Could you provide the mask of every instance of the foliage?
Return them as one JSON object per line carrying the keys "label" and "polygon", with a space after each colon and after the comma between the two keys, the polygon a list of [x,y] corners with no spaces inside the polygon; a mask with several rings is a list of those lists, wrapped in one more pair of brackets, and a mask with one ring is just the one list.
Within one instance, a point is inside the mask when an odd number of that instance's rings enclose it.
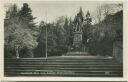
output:
{"label": "foliage", "polygon": [[23,3],[23,7],[21,9],[18,13],[20,20],[20,22],[21,20],[23,24],[27,26],[27,28],[34,29],[35,25],[36,24],[32,21],[35,19],[32,15],[32,10],[30,9],[28,4],[27,3]]}
{"label": "foliage", "polygon": [[120,36],[118,39],[120,38],[121,41],[122,39],[122,32],[123,34],[122,29],[123,26],[122,21],[123,21],[122,14],[123,16],[122,11],[121,11],[119,12],[118,12],[113,15],[107,15],[103,21],[98,24],[94,25],[94,30],[93,28],[92,33],[91,37],[92,37],[89,43],[90,48],[90,52],[93,54],[106,55],[110,55],[111,57],[113,48],[113,43],[116,39],[117,41],[117,37]]}
{"label": "foliage", "polygon": [[[56,20],[56,23],[47,23],[44,25],[42,27],[41,33],[39,38],[38,39],[38,46],[35,51],[35,55],[37,55],[38,53],[38,57],[45,57],[46,53],[46,37],[47,39],[47,50],[48,56],[57,56],[67,53],[68,49],[68,47],[72,45],[73,35],[73,29],[71,25],[72,25],[71,19],[70,21],[67,17],[62,17],[64,16],[60,17]],[[40,53],[37,52],[40,50],[40,52]],[[47,31],[46,33],[46,29],[47,27]],[[38,25],[41,26],[41,25],[42,24]],[[39,50],[39,45],[40,47],[40,48]],[[47,32],[47,37],[46,35]]]}
{"label": "foliage", "polygon": [[[20,55],[20,57],[32,57],[33,55],[33,49],[34,51],[34,57],[45,57],[47,52],[48,56],[59,56],[69,52],[73,44],[74,33],[73,33],[75,28],[73,27],[77,27],[78,23],[82,28],[82,32],[83,32],[82,38],[84,46],[88,47],[90,55],[101,55],[105,56],[108,55],[112,55],[113,46],[112,46],[114,41],[118,39],[118,40],[122,40],[123,38],[123,29],[122,31],[123,24],[123,20],[122,11],[118,12],[113,15],[109,14],[109,9],[107,5],[103,7],[100,7],[97,13],[99,13],[97,17],[98,17],[98,23],[94,25],[91,25],[91,20],[89,11],[86,15],[86,18],[84,18],[82,8],[80,8],[80,12],[76,15],[73,21],[67,17],[63,16],[58,18],[55,23],[46,23],[43,21],[38,25],[40,26],[36,26],[34,22],[35,17],[32,16],[32,11],[28,4],[24,3],[22,8],[19,11],[15,4],[11,6],[7,12],[6,11],[6,16],[4,24],[4,28],[5,49],[5,56],[8,57],[16,56],[13,54],[17,54],[17,50]],[[102,15],[104,15],[104,19],[102,19]],[[38,46],[37,44],[38,41]]]}
{"label": "foliage", "polygon": [[[7,18],[5,20],[5,24],[4,29],[5,27],[5,33],[4,31],[5,35],[5,50],[10,51],[10,50],[15,53],[15,50],[18,50],[19,55],[20,53],[20,51],[25,48],[29,49],[28,50],[27,52],[26,50],[26,53],[30,51],[29,50],[32,50],[37,44],[35,40],[36,40],[35,38],[31,33],[31,29],[27,28],[27,27],[26,24],[23,24],[24,20],[21,21],[20,17],[19,16],[19,11],[17,10],[17,6],[14,4],[8,12],[7,10],[7,14],[6,16]],[[22,54],[21,57],[23,57]],[[26,28],[24,28],[25,26]]]}

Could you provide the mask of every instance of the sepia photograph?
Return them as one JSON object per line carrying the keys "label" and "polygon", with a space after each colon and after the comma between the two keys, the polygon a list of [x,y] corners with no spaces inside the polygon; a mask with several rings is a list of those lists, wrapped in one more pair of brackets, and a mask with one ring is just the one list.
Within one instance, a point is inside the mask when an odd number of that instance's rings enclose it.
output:
{"label": "sepia photograph", "polygon": [[123,18],[123,2],[119,2],[91,1],[92,2],[86,1],[56,1],[34,1],[36,2],[12,3],[5,3],[4,6],[5,17],[4,18],[4,77],[40,77],[38,76],[44,77],[48,76],[49,77],[123,77]]}

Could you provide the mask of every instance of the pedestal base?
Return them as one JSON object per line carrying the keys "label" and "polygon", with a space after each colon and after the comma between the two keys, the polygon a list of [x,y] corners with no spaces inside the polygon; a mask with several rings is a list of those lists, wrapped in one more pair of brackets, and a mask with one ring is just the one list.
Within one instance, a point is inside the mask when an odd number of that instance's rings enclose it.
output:
{"label": "pedestal base", "polygon": [[64,55],[68,56],[88,56],[90,54],[87,52],[78,52],[72,51],[74,52],[69,52]]}

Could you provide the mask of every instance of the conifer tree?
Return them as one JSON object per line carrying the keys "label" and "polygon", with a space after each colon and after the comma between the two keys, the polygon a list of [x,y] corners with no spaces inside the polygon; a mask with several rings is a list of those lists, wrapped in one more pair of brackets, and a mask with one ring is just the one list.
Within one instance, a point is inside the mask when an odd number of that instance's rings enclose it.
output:
{"label": "conifer tree", "polygon": [[35,25],[34,21],[35,17],[32,16],[32,11],[30,7],[29,9],[29,5],[27,3],[23,3],[23,7],[21,9],[18,14],[19,14],[20,20],[23,24],[25,24],[27,28],[29,28],[33,30],[35,30]]}

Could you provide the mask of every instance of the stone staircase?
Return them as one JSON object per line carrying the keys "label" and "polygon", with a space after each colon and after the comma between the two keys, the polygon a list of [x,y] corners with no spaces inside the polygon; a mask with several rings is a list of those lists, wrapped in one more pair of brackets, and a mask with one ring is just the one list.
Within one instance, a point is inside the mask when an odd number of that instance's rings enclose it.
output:
{"label": "stone staircase", "polygon": [[65,76],[76,77],[122,77],[123,75],[123,66],[122,64],[118,64],[113,58],[109,58],[95,57],[88,57],[84,56],[76,57],[68,57],[64,56],[62,57],[50,57],[46,59],[44,58],[31,58],[14,59],[5,59],[4,71],[4,75],[9,77],[16,76],[60,76],[67,77]]}

